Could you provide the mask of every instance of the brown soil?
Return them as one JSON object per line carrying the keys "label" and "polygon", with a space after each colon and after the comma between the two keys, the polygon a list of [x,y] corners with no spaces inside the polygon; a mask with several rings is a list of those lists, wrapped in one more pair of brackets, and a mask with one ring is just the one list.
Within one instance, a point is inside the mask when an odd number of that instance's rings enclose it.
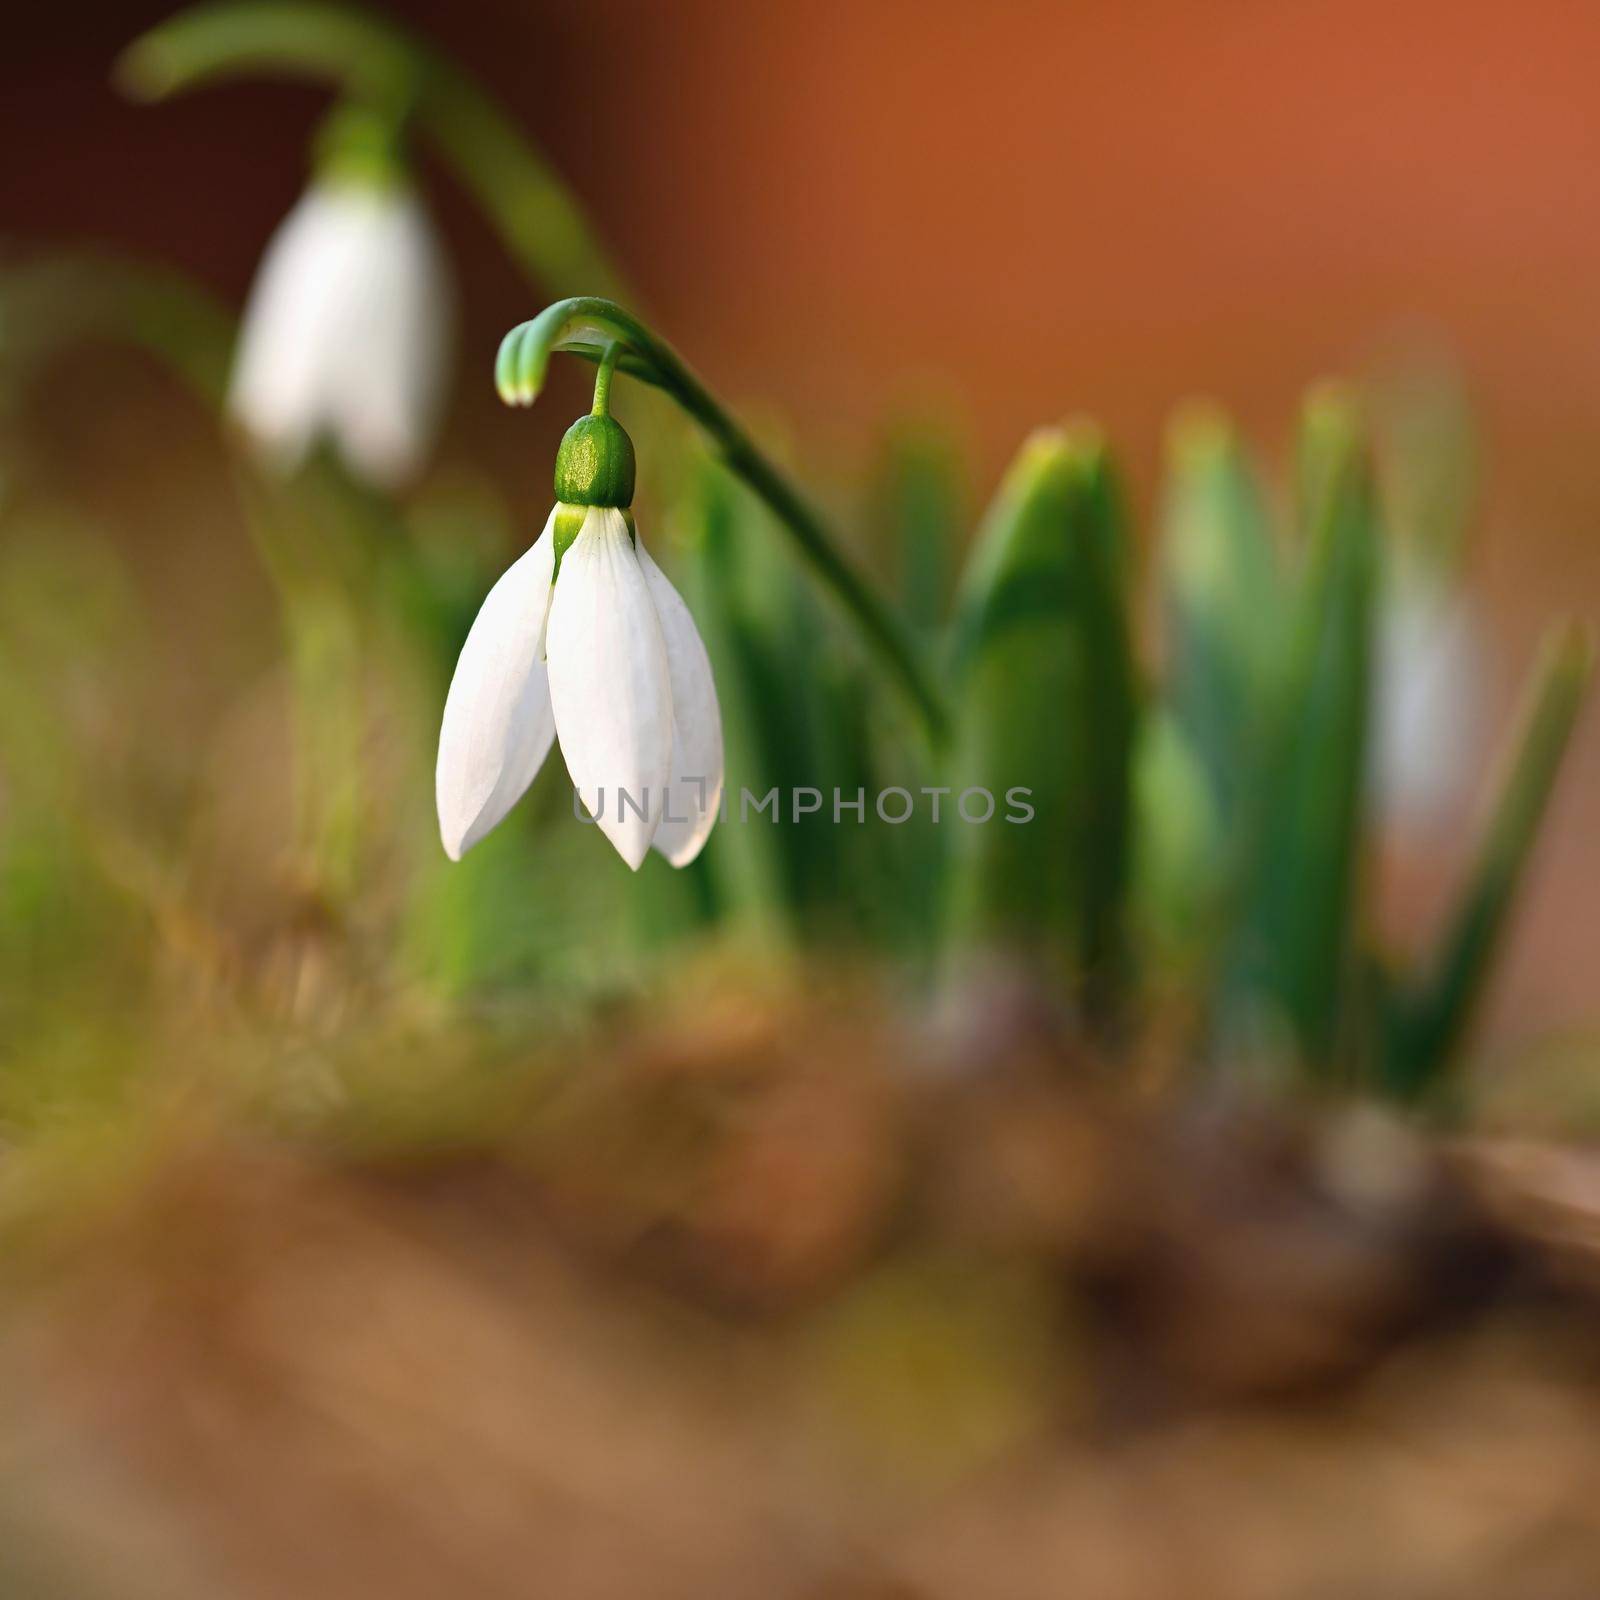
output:
{"label": "brown soil", "polygon": [[446,1155],[222,1128],[190,1129],[74,1222],[39,1231],[17,1259],[0,1361],[0,1590],[29,1595],[428,1600],[444,1596],[1008,1600],[1012,1597],[1593,1597],[1600,1577],[1600,1158],[1539,1144],[1429,1139],[1370,1105],[1287,1111],[1110,1088],[1059,1050],[1018,1043],[1000,1060],[851,1018],[822,1024],[796,1015],[709,1022],[597,1053]]}

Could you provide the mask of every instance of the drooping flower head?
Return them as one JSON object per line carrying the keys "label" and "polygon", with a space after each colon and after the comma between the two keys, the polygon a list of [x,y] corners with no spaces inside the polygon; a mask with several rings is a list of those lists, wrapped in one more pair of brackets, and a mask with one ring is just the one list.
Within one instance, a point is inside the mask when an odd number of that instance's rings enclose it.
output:
{"label": "drooping flower head", "polygon": [[555,478],[556,503],[539,538],[490,590],[462,649],[445,705],[436,773],[436,796],[443,845],[454,860],[497,825],[526,790],[558,738],[569,775],[585,807],[628,865],[636,871],[652,845],[676,867],[697,857],[718,815],[723,781],[723,735],[709,658],[685,603],[639,539],[631,512],[635,478],[634,446],[607,408],[608,367],[602,369],[594,413],[572,425],[559,450]]}
{"label": "drooping flower head", "polygon": [[407,179],[389,122],[355,106],[336,113],[322,136],[316,179],[272,237],[247,303],[228,402],[235,418],[272,463],[288,471],[323,437],[334,445],[350,469],[380,487],[395,488],[416,475],[435,438],[449,365],[453,311],[445,261],[425,209]]}

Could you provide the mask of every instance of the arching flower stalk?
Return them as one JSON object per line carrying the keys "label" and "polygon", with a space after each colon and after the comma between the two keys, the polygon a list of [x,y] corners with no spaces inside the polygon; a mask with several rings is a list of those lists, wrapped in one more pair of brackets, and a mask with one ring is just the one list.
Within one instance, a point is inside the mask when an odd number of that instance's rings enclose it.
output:
{"label": "arching flower stalk", "polygon": [[444,710],[436,774],[436,798],[443,845],[453,860],[488,833],[527,790],[557,739],[579,797],[630,868],[638,869],[652,845],[676,867],[697,857],[718,815],[723,781],[723,737],[710,660],[686,605],[639,538],[631,512],[636,466],[632,440],[608,412],[614,351],[597,376],[593,413],[570,428],[557,456],[554,508],[539,538],[490,590],[461,652]]}
{"label": "arching flower stalk", "polygon": [[951,723],[945,692],[903,619],[854,567],[822,517],[681,358],[643,322],[610,299],[587,294],[558,301],[510,331],[501,342],[495,377],[501,398],[513,406],[530,406],[541,391],[552,354],[565,352],[620,371],[667,394],[703,434],[725,468],[757,497],[816,581],[832,596],[885,678],[899,687],[934,751],[943,749]]}
{"label": "arching flower stalk", "polygon": [[427,213],[411,186],[396,150],[393,122],[382,114],[352,105],[335,114],[322,137],[316,178],[269,243],[248,301],[229,395],[230,411],[271,464],[287,471],[296,467],[319,438],[331,441],[350,470],[379,488],[395,489],[417,475],[436,437],[449,364],[453,311],[445,261]]}

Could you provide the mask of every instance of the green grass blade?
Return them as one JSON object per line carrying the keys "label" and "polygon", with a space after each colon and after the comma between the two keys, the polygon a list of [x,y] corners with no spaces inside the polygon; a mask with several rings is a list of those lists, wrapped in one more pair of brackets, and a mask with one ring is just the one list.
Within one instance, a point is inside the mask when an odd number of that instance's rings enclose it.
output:
{"label": "green grass blade", "polygon": [[1592,630],[1570,623],[1548,634],[1526,696],[1519,733],[1513,742],[1475,864],[1447,926],[1431,970],[1422,985],[1401,994],[1393,1008],[1384,1064],[1386,1084],[1397,1092],[1414,1096],[1438,1082],[1467,1030],[1490,971],[1593,674],[1595,646]]}

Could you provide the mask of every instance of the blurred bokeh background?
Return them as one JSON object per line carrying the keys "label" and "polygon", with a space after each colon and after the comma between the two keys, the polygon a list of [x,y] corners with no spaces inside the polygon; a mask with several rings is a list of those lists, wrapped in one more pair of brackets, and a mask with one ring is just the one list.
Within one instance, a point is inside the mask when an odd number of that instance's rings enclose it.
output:
{"label": "blurred bokeh background", "polygon": [[[1318,375],[1367,371],[1395,348],[1440,348],[1458,362],[1479,422],[1483,496],[1468,573],[1491,621],[1490,703],[1479,732],[1492,742],[1543,617],[1600,604],[1600,488],[1591,441],[1600,429],[1600,211],[1593,194],[1600,138],[1589,67],[1600,47],[1600,15],[1589,4],[1224,0],[1215,4],[859,4],[433,3],[399,0],[392,13],[430,33],[504,99],[581,194],[662,327],[726,395],[755,398],[794,428],[796,461],[818,481],[860,471],[894,409],[937,409],[971,441],[977,502],[1027,427],[1081,409],[1105,422],[1143,510],[1149,508],[1165,418],[1186,394],[1217,397],[1281,469],[1298,394]],[[111,245],[180,266],[237,305],[268,233],[300,192],[320,91],[251,82],[185,97],[153,115],[118,97],[106,69],[118,49],[165,13],[157,4],[33,7],[12,20],[0,69],[6,148],[0,203],[8,250],[42,237]],[[237,629],[258,578],[205,420],[132,361],[97,352],[55,373],[44,397],[46,447],[85,495],[113,498],[150,599],[208,662],[249,656]],[[1600,726],[1581,730],[1491,1007],[1490,1037],[1573,1022],[1596,989],[1600,959],[1582,928],[1600,872]],[[431,186],[462,288],[464,327],[445,462],[459,439],[534,521],[542,516],[558,405],[526,419],[499,406],[488,379],[499,335],[537,307],[478,216],[448,182]],[[1389,874],[1388,913],[1402,932],[1428,924],[1459,838],[1446,826]]]}
{"label": "blurred bokeh background", "polygon": [[[1600,716],[1581,716],[1547,815],[1540,810],[1582,697],[1600,599],[1600,8],[1583,0],[904,0],[394,0],[385,9],[487,87],[569,183],[647,315],[827,514],[927,655],[957,736],[927,741],[765,510],[623,371],[615,406],[640,441],[640,531],[684,588],[717,668],[732,786],[1039,782],[1033,828],[721,825],[685,872],[650,858],[637,878],[569,816],[562,764],[459,866],[440,851],[431,778],[444,684],[482,594],[545,520],[561,429],[589,404],[588,372],[562,354],[536,407],[503,406],[492,381],[501,336],[557,293],[527,241],[521,265],[423,137],[420,180],[460,293],[457,360],[440,445],[392,499],[327,452],[279,475],[220,407],[233,327],[269,240],[303,194],[326,90],[248,76],[139,106],[112,85],[112,64],[169,6],[84,0],[8,18],[0,67],[0,1597],[495,1596],[963,1600],[1050,1595],[1579,1597],[1600,1593],[1599,1318]],[[1408,819],[1383,788],[1388,707],[1421,686],[1402,732],[1432,798]],[[1389,628],[1416,597],[1445,640],[1391,671]],[[1492,764],[1534,679],[1542,697],[1515,764]],[[1482,856],[1477,812],[1507,795]]]}

